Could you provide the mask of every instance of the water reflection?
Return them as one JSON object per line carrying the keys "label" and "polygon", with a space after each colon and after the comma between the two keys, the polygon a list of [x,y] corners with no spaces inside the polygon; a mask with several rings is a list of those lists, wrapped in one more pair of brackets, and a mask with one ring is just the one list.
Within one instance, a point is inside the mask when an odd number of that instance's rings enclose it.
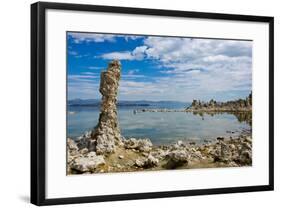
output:
{"label": "water reflection", "polygon": [[[199,112],[195,113],[187,112],[152,112],[138,113],[134,114],[134,108],[119,108],[118,113],[119,125],[123,136],[127,137],[144,138],[150,138],[154,144],[169,144],[179,140],[190,140],[198,142],[202,141],[215,139],[219,136],[229,137],[230,136],[234,137],[239,135],[245,131],[251,132],[252,117],[250,113],[239,112],[231,113],[222,112],[222,113],[205,113]],[[99,115],[99,108],[87,107],[68,107],[67,126],[67,133],[69,137],[76,138],[85,132],[91,130],[97,124]]]}
{"label": "water reflection", "polygon": [[194,115],[200,116],[204,121],[204,115],[208,115],[212,117],[214,117],[216,115],[220,115],[225,114],[234,115],[240,123],[244,122],[251,126],[252,128],[252,111],[241,111],[239,112],[193,112],[193,116]]}

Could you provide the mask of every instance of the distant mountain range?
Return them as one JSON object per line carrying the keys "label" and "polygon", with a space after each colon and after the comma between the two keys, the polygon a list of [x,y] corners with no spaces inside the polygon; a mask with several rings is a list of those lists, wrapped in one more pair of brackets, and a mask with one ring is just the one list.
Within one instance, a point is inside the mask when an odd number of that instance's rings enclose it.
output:
{"label": "distant mountain range", "polygon": [[[164,106],[162,107],[169,106],[185,106],[190,105],[190,103],[173,101],[152,101],[142,100],[134,101],[120,100],[122,101],[118,101],[117,106],[145,106],[143,107],[150,106]],[[68,101],[68,105],[71,106],[99,106],[101,102],[100,100],[96,99],[73,99]]]}

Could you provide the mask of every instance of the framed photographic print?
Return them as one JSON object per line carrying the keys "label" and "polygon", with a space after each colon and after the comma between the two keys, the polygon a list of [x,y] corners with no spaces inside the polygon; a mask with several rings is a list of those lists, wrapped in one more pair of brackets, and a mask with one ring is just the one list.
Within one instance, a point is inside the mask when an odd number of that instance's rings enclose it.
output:
{"label": "framed photographic print", "polygon": [[273,17],[207,13],[166,10],[54,3],[39,2],[31,5],[31,203],[38,205],[43,205],[169,197],[227,193],[273,190],[273,57]]}

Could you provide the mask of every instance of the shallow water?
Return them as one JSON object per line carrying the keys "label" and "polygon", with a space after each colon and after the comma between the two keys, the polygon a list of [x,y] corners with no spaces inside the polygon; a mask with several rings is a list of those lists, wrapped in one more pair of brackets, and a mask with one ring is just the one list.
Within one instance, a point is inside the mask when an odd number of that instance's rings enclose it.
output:
{"label": "shallow water", "polygon": [[[250,125],[242,119],[232,114],[224,113],[211,115],[205,114],[202,116],[184,112],[146,112],[134,114],[133,107],[122,107],[118,109],[119,123],[122,135],[126,137],[145,138],[150,138],[153,143],[157,145],[165,144],[169,144],[178,140],[193,140],[197,142],[202,142],[205,140],[211,140],[215,139],[219,136],[238,136],[242,131],[251,129]],[[89,131],[97,124],[99,115],[99,108],[95,107],[72,107],[74,106],[68,108],[68,137],[75,138],[82,135],[85,131]]]}

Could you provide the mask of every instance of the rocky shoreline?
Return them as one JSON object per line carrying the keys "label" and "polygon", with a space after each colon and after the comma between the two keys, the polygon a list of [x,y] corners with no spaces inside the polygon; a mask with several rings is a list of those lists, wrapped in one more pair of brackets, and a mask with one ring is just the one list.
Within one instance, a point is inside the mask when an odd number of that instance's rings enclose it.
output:
{"label": "rocky shoreline", "polygon": [[184,109],[173,109],[161,108],[155,109],[157,108],[152,108],[150,109],[147,108],[143,109],[137,109],[133,111],[135,113],[133,114],[144,112],[188,112]]}
{"label": "rocky shoreline", "polygon": [[176,143],[169,145],[154,146],[149,139],[137,139],[133,138],[127,139],[123,138],[114,151],[109,154],[100,154],[94,151],[89,151],[89,149],[82,145],[87,140],[87,136],[91,135],[90,131],[77,141],[68,138],[67,143],[67,152],[68,156],[67,161],[67,174],[84,174],[97,173],[120,172],[124,172],[150,170],[188,169],[197,168],[230,167],[252,166],[252,140],[251,136],[242,135],[236,138],[228,138],[218,137],[215,142],[206,141],[202,144],[197,144],[194,142],[189,142],[177,141]]}
{"label": "rocky shoreline", "polygon": [[208,102],[204,102],[199,100],[193,100],[192,104],[184,109],[165,109],[167,108],[151,109],[147,108],[134,110],[134,113],[149,112],[185,112],[206,113],[220,113],[224,112],[231,113],[236,113],[240,112],[251,113],[252,111],[252,93],[251,93],[244,99],[240,99],[232,101],[222,102],[218,102],[212,99]]}
{"label": "rocky shoreline", "polygon": [[246,113],[250,113],[251,111],[251,109],[243,109],[243,108],[238,110],[223,108],[210,108],[196,109],[192,108],[184,109],[176,109],[158,108],[154,108],[148,109],[150,108],[146,108],[142,109],[138,109],[133,111],[134,113],[151,112],[187,112],[204,113],[224,113],[222,112],[231,113],[242,112]]}

